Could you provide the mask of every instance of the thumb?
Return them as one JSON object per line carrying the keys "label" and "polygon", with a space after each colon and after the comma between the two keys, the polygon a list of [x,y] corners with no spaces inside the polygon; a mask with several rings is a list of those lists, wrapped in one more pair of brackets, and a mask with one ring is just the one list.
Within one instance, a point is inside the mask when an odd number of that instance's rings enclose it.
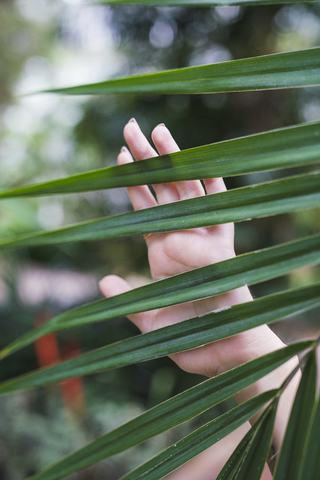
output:
{"label": "thumb", "polygon": [[[102,279],[99,283],[100,290],[105,297],[108,298],[130,291],[132,288],[128,282],[122,278],[115,275],[108,275]],[[151,330],[152,322],[152,318],[153,312],[148,311],[131,315],[128,315],[129,320],[133,322],[140,330],[143,334]]]}
{"label": "thumb", "polygon": [[99,282],[99,286],[100,290],[105,297],[109,298],[126,292],[131,290],[132,288],[127,281],[122,278],[115,275],[108,275]]}

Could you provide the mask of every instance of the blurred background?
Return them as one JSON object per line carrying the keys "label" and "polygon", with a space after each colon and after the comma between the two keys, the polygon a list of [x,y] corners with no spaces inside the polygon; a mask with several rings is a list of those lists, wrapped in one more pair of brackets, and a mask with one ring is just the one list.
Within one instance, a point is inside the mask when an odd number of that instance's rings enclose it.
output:
{"label": "blurred background", "polygon": [[[0,189],[47,180],[115,164],[117,155],[123,143],[122,128],[133,115],[149,138],[154,125],[165,122],[182,149],[308,121],[320,120],[320,88],[191,96],[138,96],[120,95],[67,97],[44,94],[29,96],[20,95],[47,88],[95,82],[114,77],[210,63],[316,46],[320,43],[320,3],[288,4],[284,6],[196,8],[150,8],[135,6],[81,6],[77,0],[0,0]],[[201,377],[182,373],[168,358],[154,361],[37,390],[0,398],[0,480],[21,480],[144,410],[201,381]],[[65,310],[99,298],[98,280],[111,273],[123,276],[135,287],[151,281],[143,237],[130,238],[52,247],[32,248],[0,253],[0,348],[38,324]],[[0,207],[1,238],[41,229],[51,229],[79,221],[123,212],[130,209],[126,190],[114,190],[36,199],[2,201]],[[127,319],[116,319],[53,336],[2,361],[0,368],[0,381],[30,370],[133,335],[137,332]],[[236,252],[242,253],[287,241],[320,231],[320,210],[315,209],[292,214],[240,223],[236,228]],[[128,452],[75,475],[75,479],[115,479],[202,423],[211,419],[234,404],[232,400],[192,421]],[[319,329],[319,311],[314,310],[276,324],[274,328],[285,342],[314,335]],[[307,284],[320,276],[318,267],[299,269],[286,277],[252,287],[255,296]],[[226,179],[229,188],[268,180],[289,173],[277,171]],[[212,468],[208,478],[205,473],[189,477],[198,480],[214,479]]]}

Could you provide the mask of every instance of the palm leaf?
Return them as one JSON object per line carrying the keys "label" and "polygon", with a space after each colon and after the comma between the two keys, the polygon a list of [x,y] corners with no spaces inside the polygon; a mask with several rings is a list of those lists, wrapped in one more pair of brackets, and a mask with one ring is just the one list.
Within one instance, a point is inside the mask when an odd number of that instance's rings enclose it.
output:
{"label": "palm leaf", "polygon": [[217,311],[152,331],[87,353],[50,367],[37,370],[23,375],[0,384],[0,395],[23,389],[41,386],[78,376],[82,376],[112,369],[198,347],[225,338],[266,323],[270,323],[303,310],[313,308],[320,305],[319,289],[320,283],[301,289],[297,289],[264,297],[251,302],[236,305],[227,309]]}
{"label": "palm leaf", "polygon": [[123,78],[92,84],[56,89],[45,90],[45,92],[74,95],[93,94],[136,93],[143,94],[193,94],[227,92],[313,86],[320,84],[320,47],[308,49],[231,61],[195,67],[191,67]]}
{"label": "palm leaf", "polygon": [[167,430],[172,428],[196,416],[223,401],[270,372],[297,354],[312,346],[314,342],[309,341],[294,344],[256,359],[200,384],[160,404],[121,426],[104,435],[36,475],[29,480],[53,480],[62,478],[72,473],[125,450]]}
{"label": "palm leaf", "polygon": [[268,455],[271,443],[278,399],[277,397],[267,408],[262,414],[251,429],[240,443],[218,476],[216,480],[260,480]]}
{"label": "palm leaf", "polygon": [[170,182],[231,176],[267,170],[286,168],[314,163],[320,161],[320,122],[316,122],[225,141],[212,144],[124,165],[105,168],[43,183],[12,189],[0,193],[0,198],[60,194],[89,191],[119,187]]}
{"label": "palm leaf", "polygon": [[[94,0],[89,2],[84,3],[84,5],[88,4],[93,5],[100,5],[127,4],[151,6],[172,6],[199,7],[222,6],[233,6],[237,5],[241,6],[248,5],[286,4],[287,3],[297,3],[298,0],[226,0]],[[311,0],[302,0],[298,3],[305,3]]]}
{"label": "palm leaf", "polygon": [[128,474],[121,478],[121,480],[159,480],[172,471],[217,442],[233,431],[247,421],[277,394],[279,390],[265,392],[258,396],[251,399],[243,404],[238,406],[203,426],[168,448],[150,460]]}
{"label": "palm leaf", "polygon": [[319,429],[320,419],[320,403],[319,398],[314,401],[314,405],[308,431],[306,444],[305,449],[300,459],[300,463],[299,480],[314,480],[320,478],[320,433]]}
{"label": "palm leaf", "polygon": [[[0,193],[0,198],[68,193],[126,186],[232,175],[311,164],[319,161],[319,123],[295,127],[220,143],[120,167],[113,167],[40,184],[13,189]],[[53,231],[27,235],[1,242],[0,249],[108,238],[131,235],[181,230],[285,213],[298,209],[318,207],[320,199],[320,173],[314,173],[181,202],[84,223]],[[75,376],[97,372],[200,346],[320,304],[319,283],[309,287],[274,295],[219,311],[111,345],[47,369],[40,370],[0,384],[0,394],[47,384]],[[226,291],[244,283],[259,281],[282,274],[298,266],[319,262],[319,236],[256,254],[251,254],[207,268],[208,281],[200,286],[199,277],[204,270],[169,280],[160,295],[161,282],[137,291],[141,296],[132,302],[135,292],[80,308],[60,316],[47,325],[19,339],[2,352],[3,356],[27,344],[44,333],[133,312],[169,305],[190,299],[189,292],[196,299]],[[125,78],[49,91],[66,94],[191,94],[302,87],[320,85],[320,47],[310,49]],[[35,476],[37,480],[59,479],[109,456],[122,451],[195,416],[246,387],[274,369],[290,357],[308,347],[315,347],[315,342],[301,342],[225,373],[173,398],[98,439]],[[237,449],[218,478],[226,480],[259,480],[266,460],[271,440],[279,391],[274,391],[253,399],[195,432],[142,466],[126,478],[157,479],[171,471],[243,422],[266,401],[276,395],[275,401],[267,408]],[[306,371],[297,398],[283,451],[288,452],[293,444],[297,449],[297,437],[305,445],[299,479],[320,478],[319,442],[320,407],[314,396],[314,362]],[[213,2],[206,0],[162,0],[161,5],[232,5],[274,3],[274,0],[217,0]],[[297,420],[296,411],[301,404],[310,411]],[[96,3],[131,3],[131,0],[100,0]],[[222,280],[222,268],[230,267],[229,275]],[[138,0],[134,3],[154,5],[152,0]],[[287,258],[275,257],[281,250],[286,252]],[[285,470],[286,456],[283,452],[281,469]],[[304,385],[311,387],[307,394],[302,390]],[[186,285],[178,285],[182,278]],[[274,259],[269,265],[266,259]]]}
{"label": "palm leaf", "polygon": [[0,359],[26,346],[43,335],[50,333],[91,323],[128,315],[152,309],[160,308],[191,301],[219,294],[247,284],[251,284],[267,280],[284,274],[294,269],[320,262],[320,234],[310,237],[246,254],[221,262],[194,270],[150,284],[116,296],[76,308],[60,315],[17,339],[0,352]]}
{"label": "palm leaf", "polygon": [[318,206],[320,202],[320,173],[311,173],[311,174],[288,177],[283,179],[236,189],[225,192],[190,199],[105,218],[84,222],[71,226],[51,231],[24,235],[0,242],[0,250],[7,248],[46,245],[80,241],[104,239],[124,236],[181,230],[214,225],[291,212],[298,209],[303,209]]}
{"label": "palm leaf", "polygon": [[281,449],[280,455],[274,476],[274,480],[298,480],[302,454],[304,449],[308,430],[311,423],[313,408],[316,397],[317,378],[316,355],[314,349],[310,355],[307,363],[304,369],[302,377],[289,420],[285,437]]}

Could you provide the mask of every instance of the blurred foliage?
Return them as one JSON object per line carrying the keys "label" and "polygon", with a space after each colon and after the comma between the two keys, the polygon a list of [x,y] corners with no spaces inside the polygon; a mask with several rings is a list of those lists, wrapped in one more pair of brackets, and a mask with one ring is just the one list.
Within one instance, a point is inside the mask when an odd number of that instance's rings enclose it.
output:
{"label": "blurred foliage", "polygon": [[[199,9],[126,6],[104,7],[79,7],[76,2],[53,2],[49,0],[0,1],[0,152],[0,188],[53,178],[113,164],[123,142],[122,128],[134,115],[148,137],[156,124],[165,122],[182,149],[320,118],[320,88],[189,96],[133,96],[125,95],[90,98],[61,98],[48,95],[14,98],[17,93],[34,91],[47,86],[58,86],[105,79],[109,77],[210,63],[318,45],[320,38],[320,4],[253,7],[205,8]],[[93,437],[112,427],[108,422],[123,421],[127,413],[159,402],[199,381],[199,377],[182,373],[168,358],[98,375],[86,380],[88,412],[85,419],[69,419],[63,436],[57,425],[65,425],[59,394],[46,390],[1,400],[0,443],[0,480],[19,480]],[[72,283],[70,276],[74,272],[92,277],[94,283],[104,275],[112,273],[131,278],[134,286],[150,280],[145,246],[142,237],[113,241],[31,249],[7,253],[0,258],[0,348],[29,329],[36,314],[45,308],[57,313],[78,303],[96,298],[98,290],[76,280]],[[126,193],[121,190],[32,200],[15,200],[2,202],[0,208],[1,237],[42,228],[47,229],[78,221],[121,212],[130,208]],[[241,223],[236,227],[236,248],[239,253],[290,240],[319,230],[320,209]],[[110,343],[134,334],[136,330],[126,319],[89,326],[73,333],[85,350]],[[259,295],[289,286],[303,285],[320,276],[319,268],[309,268],[253,288],[254,295]],[[29,348],[2,362],[0,381],[36,367],[35,349]],[[28,296],[21,285],[21,275],[40,267],[53,274],[44,294],[28,275],[25,281],[39,290],[36,297]],[[286,340],[305,334],[319,324],[318,312],[299,316],[294,323],[296,330],[278,330]],[[117,478],[123,471],[122,458],[117,462],[74,478]],[[273,178],[280,173],[267,173],[226,180],[229,188]],[[60,274],[65,274],[74,287],[69,296],[60,298],[54,293]],[[142,459],[134,452],[127,467],[131,468]],[[164,440],[156,439],[157,445],[148,447],[150,456]],[[60,344],[68,341],[70,334],[59,334]],[[221,413],[218,406],[211,415]]]}

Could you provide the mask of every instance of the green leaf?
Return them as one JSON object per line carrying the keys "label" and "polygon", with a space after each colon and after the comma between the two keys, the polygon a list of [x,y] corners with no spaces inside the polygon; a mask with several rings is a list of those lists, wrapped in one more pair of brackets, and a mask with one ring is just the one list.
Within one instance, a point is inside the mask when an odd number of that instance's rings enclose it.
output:
{"label": "green leaf", "polygon": [[119,187],[170,182],[231,176],[267,170],[286,168],[314,163],[320,160],[320,122],[316,122],[225,141],[148,159],[119,166],[105,168],[39,184],[27,186],[0,192],[0,198],[60,194],[89,191]]}
{"label": "green leaf", "polygon": [[270,323],[292,314],[320,305],[319,291],[320,283],[313,286],[289,291],[264,297],[251,302],[236,305],[229,308],[215,311],[206,315],[187,320],[121,341],[92,351],[58,364],[26,374],[0,384],[0,394],[9,393],[18,390],[41,386],[78,376],[82,376],[108,370],[190,349],[225,338],[266,323]]}
{"label": "green leaf", "polygon": [[196,300],[225,292],[247,284],[252,284],[282,275],[294,269],[320,262],[320,234],[310,237],[242,255],[162,280],[150,284],[110,298],[94,302],[68,311],[54,318],[48,322],[30,331],[7,346],[0,353],[0,359],[26,346],[45,334],[127,315]]}
{"label": "green leaf", "polygon": [[281,449],[280,456],[277,464],[274,476],[274,480],[298,480],[299,476],[299,471],[301,464],[301,459],[306,440],[308,429],[311,422],[313,409],[316,397],[317,379],[316,352],[312,350],[304,370],[292,409],[285,436]]}
{"label": "green leaf", "polygon": [[[297,0],[228,0],[93,0],[92,2],[88,2],[88,4],[93,5],[110,5],[117,4],[115,5],[126,4],[140,5],[151,6],[173,6],[198,7],[221,6],[232,6],[237,5],[241,6],[246,5],[258,5],[277,4],[296,3],[299,1]],[[316,0],[300,0],[299,3],[304,3]]]}
{"label": "green leaf", "polygon": [[300,458],[300,468],[298,478],[300,480],[315,480],[320,478],[320,431],[319,427],[320,423],[320,402],[319,397],[317,400],[315,399],[311,417],[309,424],[309,430],[308,430],[305,448]]}
{"label": "green leaf", "polygon": [[253,436],[259,424],[258,422],[261,422],[261,415],[255,424],[248,432],[231,455],[221,471],[220,471],[219,475],[216,480],[234,480],[235,476],[240,467],[244,457],[252,441]]}
{"label": "green leaf", "polygon": [[33,476],[31,480],[52,480],[63,478],[69,474],[93,464],[103,459],[121,452],[180,424],[196,416],[228,398],[273,370],[295,355],[312,346],[314,342],[307,341],[294,344],[247,363],[200,384],[160,404],[132,420],[104,435],[43,471]]}
{"label": "green leaf", "polygon": [[33,246],[102,239],[159,232],[185,230],[185,229],[209,226],[290,212],[299,209],[309,208],[318,206],[320,202],[320,172],[290,177],[270,182],[240,188],[220,193],[185,200],[105,218],[85,222],[55,230],[33,234],[24,235],[0,242],[0,250],[7,248]]}
{"label": "green leaf", "polygon": [[128,474],[121,478],[121,480],[156,480],[160,479],[217,442],[246,422],[279,392],[277,390],[265,392],[258,396],[251,399],[243,404],[238,406],[221,416],[206,424],[151,459]]}
{"label": "green leaf", "polygon": [[314,48],[230,61],[208,65],[178,69],[105,81],[99,83],[56,89],[45,90],[45,92],[74,95],[93,94],[136,93],[143,94],[192,94],[260,90],[320,85],[320,47]]}
{"label": "green leaf", "polygon": [[251,429],[240,443],[227,462],[218,476],[216,480],[260,480],[268,456],[271,443],[278,399],[277,397],[267,408],[257,420]]}

